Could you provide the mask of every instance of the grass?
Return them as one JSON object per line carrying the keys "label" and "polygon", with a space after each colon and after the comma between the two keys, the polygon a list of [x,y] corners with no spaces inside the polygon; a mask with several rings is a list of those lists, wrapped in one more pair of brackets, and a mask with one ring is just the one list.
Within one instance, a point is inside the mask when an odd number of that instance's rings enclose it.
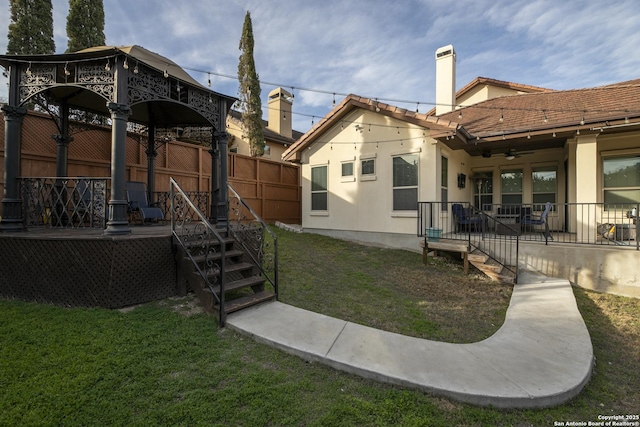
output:
{"label": "grass", "polygon": [[[72,309],[14,301],[0,301],[0,426],[33,425],[122,425],[247,426],[262,425],[349,426],[416,426],[553,425],[557,421],[597,421],[598,415],[637,414],[640,410],[640,300],[599,294],[575,288],[575,295],[592,337],[597,362],[592,380],[580,395],[563,406],[539,410],[503,410],[480,408],[351,376],[319,364],[309,363],[224,329],[218,330],[213,317],[193,312],[189,298],[160,301],[125,311],[94,309]],[[442,323],[444,317],[467,310],[476,295],[472,282],[504,290],[478,278],[464,278],[457,263],[448,260],[422,267],[419,255],[410,252],[382,250],[308,235],[299,236],[280,232],[282,296],[289,303],[306,298],[314,290],[327,293],[308,304],[310,308],[341,316],[354,310],[353,320],[363,323],[378,322],[382,328],[407,330],[413,335],[450,336],[463,342],[471,338],[455,326],[455,319]],[[383,298],[401,299],[395,292],[426,302],[436,328],[412,321],[413,314],[388,315],[402,312],[407,306],[387,307]],[[450,285],[439,288],[422,281],[418,288],[398,281],[419,275],[435,276],[441,275]],[[324,300],[345,288],[345,295],[370,287],[366,298]],[[306,270],[289,269],[290,260],[308,257],[315,259]],[[453,285],[460,296],[459,309],[448,311],[453,297],[444,292]],[[482,336],[492,329],[481,327],[473,333]],[[361,284],[354,290],[347,292],[354,282]],[[503,310],[501,302],[493,308],[498,312]],[[443,302],[439,304],[438,292],[443,292]],[[375,311],[356,305],[375,306]],[[390,269],[397,262],[400,270]],[[378,275],[389,268],[389,275]]]}

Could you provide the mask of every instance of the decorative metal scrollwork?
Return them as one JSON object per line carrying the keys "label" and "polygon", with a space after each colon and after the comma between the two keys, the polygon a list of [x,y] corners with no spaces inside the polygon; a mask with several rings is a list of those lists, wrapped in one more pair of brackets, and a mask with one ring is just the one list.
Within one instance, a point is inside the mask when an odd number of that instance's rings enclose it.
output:
{"label": "decorative metal scrollwork", "polygon": [[80,63],[77,67],[76,83],[98,94],[109,101],[113,101],[114,89],[114,76],[111,70],[106,70],[102,64],[92,63]]}
{"label": "decorative metal scrollwork", "polygon": [[20,73],[19,93],[20,91],[20,103],[24,102],[37,93],[42,91],[56,84],[56,65],[50,64],[31,64]]}
{"label": "decorative metal scrollwork", "polygon": [[143,101],[162,99],[166,99],[170,97],[170,85],[168,79],[157,73],[149,73],[145,67],[140,66],[138,73],[129,73],[128,80],[128,100],[130,105]]}

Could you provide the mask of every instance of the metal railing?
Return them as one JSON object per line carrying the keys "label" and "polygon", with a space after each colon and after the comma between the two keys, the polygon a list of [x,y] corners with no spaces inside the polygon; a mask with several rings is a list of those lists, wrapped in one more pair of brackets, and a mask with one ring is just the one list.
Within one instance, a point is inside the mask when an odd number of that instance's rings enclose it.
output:
{"label": "metal railing", "polygon": [[278,298],[278,255],[277,236],[272,232],[268,226],[242,198],[231,185],[227,185],[229,192],[229,206],[228,210],[229,214],[229,233],[238,241],[245,251],[250,257],[255,266],[259,269],[264,278],[273,286],[276,299]]}
{"label": "metal railing", "polygon": [[[548,243],[564,243],[626,247],[633,247],[640,251],[640,231],[636,226],[637,215],[640,211],[640,203],[618,204],[592,203],[558,203],[552,205],[546,219],[546,226],[540,225],[527,226],[523,220],[528,217],[538,220],[544,211],[544,204],[524,204],[520,205],[492,204],[483,206],[484,212],[499,219],[514,222],[521,233],[521,241],[544,241]],[[549,231],[548,237],[544,234],[547,227]]]}
{"label": "metal railing", "polygon": [[[210,216],[210,202],[209,202],[211,193],[206,191],[184,191],[184,193],[204,215],[209,218]],[[157,191],[153,193],[154,199],[152,202],[162,210],[165,219],[170,219],[171,205],[171,195],[170,191]]]}
{"label": "metal railing", "polygon": [[431,241],[442,239],[467,242],[469,252],[475,249],[483,253],[513,273],[517,273],[520,233],[513,223],[501,220],[476,209],[468,202],[418,202],[418,237],[424,237],[426,245]]}
{"label": "metal railing", "polygon": [[23,217],[26,227],[96,228],[104,228],[106,223],[108,192],[107,184],[110,179],[102,177],[97,178],[81,177],[24,177],[19,179],[20,191],[22,195],[23,207]]}
{"label": "metal railing", "polygon": [[[225,270],[226,246],[224,238],[210,223],[205,215],[190,199],[187,193],[182,190],[174,179],[170,177],[170,206],[171,228],[172,234],[188,256],[198,273],[209,289],[219,305],[219,325],[223,327],[227,316],[224,309],[225,299]],[[220,287],[219,292],[215,291],[216,286]]]}

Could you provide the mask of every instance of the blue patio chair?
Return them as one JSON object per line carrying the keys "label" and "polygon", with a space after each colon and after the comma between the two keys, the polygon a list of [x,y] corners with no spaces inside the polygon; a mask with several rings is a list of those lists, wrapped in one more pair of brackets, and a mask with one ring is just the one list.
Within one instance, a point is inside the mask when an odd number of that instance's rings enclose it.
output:
{"label": "blue patio chair", "polygon": [[155,221],[164,220],[164,212],[155,204],[149,204],[146,185],[144,182],[128,181],[125,184],[126,194],[130,212],[134,215],[138,215],[140,218],[143,225],[147,221]]}
{"label": "blue patio chair", "polygon": [[525,231],[533,231],[535,226],[544,225],[544,231],[542,232],[545,237],[550,240],[554,240],[550,233],[547,218],[549,213],[551,209],[551,202],[546,202],[545,208],[540,216],[528,215],[523,216],[521,220],[521,224]]}
{"label": "blue patio chair", "polygon": [[456,204],[458,203],[452,205],[452,212],[454,216],[455,231],[457,234],[461,230],[471,231],[473,228],[477,231],[482,224],[483,219],[481,215],[473,213],[473,208],[464,208],[462,204]]}

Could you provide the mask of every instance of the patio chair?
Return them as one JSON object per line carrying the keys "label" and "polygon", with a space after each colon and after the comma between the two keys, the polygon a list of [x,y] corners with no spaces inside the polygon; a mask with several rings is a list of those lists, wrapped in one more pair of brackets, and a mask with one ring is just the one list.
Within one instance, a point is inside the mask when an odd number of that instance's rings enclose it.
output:
{"label": "patio chair", "polygon": [[481,215],[473,213],[473,208],[464,208],[462,204],[456,204],[458,203],[452,205],[452,212],[454,216],[455,226],[455,231],[457,234],[461,230],[471,231],[472,228],[477,231],[482,224],[483,219]]}
{"label": "patio chair", "polygon": [[129,210],[132,215],[139,215],[142,225],[147,221],[155,221],[164,220],[164,212],[158,207],[157,203],[149,204],[146,185],[144,182],[131,181],[127,181],[125,185],[127,200],[129,206]]}
{"label": "patio chair", "polygon": [[521,224],[525,231],[533,231],[535,226],[544,225],[544,231],[542,232],[545,237],[550,240],[554,240],[550,233],[547,218],[549,213],[551,209],[551,202],[546,202],[545,208],[540,216],[531,215],[527,215],[523,216],[521,220]]}

